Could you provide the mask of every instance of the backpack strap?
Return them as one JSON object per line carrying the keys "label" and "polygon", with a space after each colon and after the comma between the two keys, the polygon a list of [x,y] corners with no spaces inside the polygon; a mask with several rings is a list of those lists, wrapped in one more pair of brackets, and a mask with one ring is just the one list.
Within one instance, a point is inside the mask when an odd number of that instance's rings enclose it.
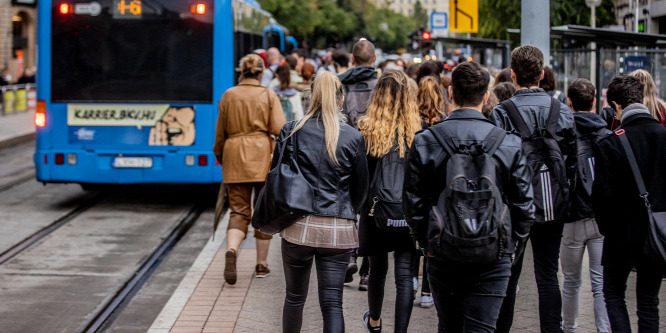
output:
{"label": "backpack strap", "polygon": [[431,132],[440,145],[444,148],[449,155],[454,155],[458,150],[459,145],[456,139],[454,139],[450,131],[443,126],[439,126],[445,133],[445,137],[438,131],[432,127],[429,127],[427,130]]}
{"label": "backpack strap", "polygon": [[515,104],[510,98],[500,103],[507,111],[507,114],[509,118],[518,131],[522,138],[524,140],[532,136],[533,133],[530,130],[525,121],[520,114],[520,113]]}
{"label": "backpack strap", "polygon": [[557,131],[557,126],[559,118],[560,112],[560,101],[554,98],[551,98],[550,112],[547,124],[546,129],[551,135],[554,138]]}
{"label": "backpack strap", "polygon": [[506,131],[498,127],[494,126],[484,140],[483,146],[484,150],[488,155],[492,156],[499,147],[506,135]]}

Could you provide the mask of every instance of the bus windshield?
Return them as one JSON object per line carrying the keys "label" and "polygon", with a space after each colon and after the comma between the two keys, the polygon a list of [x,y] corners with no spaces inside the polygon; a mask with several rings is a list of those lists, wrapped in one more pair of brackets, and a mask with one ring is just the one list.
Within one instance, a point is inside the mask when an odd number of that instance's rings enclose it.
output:
{"label": "bus windshield", "polygon": [[195,1],[171,0],[125,0],[65,1],[54,0],[52,7],[51,46],[51,102],[200,102],[211,103],[213,96],[213,0]]}

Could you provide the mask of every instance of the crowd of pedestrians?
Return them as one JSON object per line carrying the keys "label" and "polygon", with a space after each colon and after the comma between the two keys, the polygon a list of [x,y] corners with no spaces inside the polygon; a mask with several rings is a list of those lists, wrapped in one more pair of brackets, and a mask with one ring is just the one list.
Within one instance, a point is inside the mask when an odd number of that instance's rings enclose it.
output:
{"label": "crowd of pedestrians", "polygon": [[[241,80],[221,97],[214,150],[228,187],[231,215],[227,234],[225,281],[236,283],[236,255],[251,223],[257,227],[257,277],[267,277],[270,271],[266,262],[272,221],[256,221],[256,216],[274,216],[280,230],[286,294],[283,308],[283,332],[300,332],[313,261],[317,272],[319,301],[324,322],[323,332],[345,332],[345,323],[342,311],[343,287],[359,272],[359,290],[367,291],[367,312],[358,314],[368,332],[381,332],[386,319],[394,322],[394,332],[407,332],[422,267],[420,307],[435,306],[439,332],[511,332],[525,249],[531,249],[538,293],[540,332],[576,332],[584,252],[587,251],[597,332],[631,332],[625,299],[626,282],[633,268],[637,273],[637,311],[639,332],[659,332],[658,292],[665,272],[665,258],[644,245],[666,210],[666,103],[660,98],[650,73],[640,70],[614,78],[607,87],[607,107],[597,114],[596,87],[586,79],[573,80],[566,91],[558,90],[553,70],[544,66],[544,55],[537,47],[520,46],[511,53],[511,67],[493,75],[475,61],[461,62],[449,73],[440,61],[407,66],[402,60],[389,60],[376,67],[375,45],[366,40],[359,40],[349,54],[333,49],[321,58],[319,69],[302,49],[284,56],[276,49],[267,50],[263,59],[253,53],[240,60]],[[390,258],[394,258],[395,315],[393,319],[381,316]],[[289,207],[285,202],[311,202],[312,207]],[[254,222],[251,207],[259,200]],[[562,265],[563,282],[557,278]]]}

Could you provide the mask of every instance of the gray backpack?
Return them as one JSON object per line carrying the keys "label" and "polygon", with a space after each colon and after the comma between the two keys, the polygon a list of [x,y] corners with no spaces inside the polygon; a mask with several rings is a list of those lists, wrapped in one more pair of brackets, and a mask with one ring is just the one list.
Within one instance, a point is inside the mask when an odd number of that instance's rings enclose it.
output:
{"label": "gray backpack", "polygon": [[343,112],[347,118],[347,123],[354,128],[358,130],[357,124],[359,119],[366,114],[370,99],[378,80],[374,79],[351,84],[345,85],[345,98],[343,106]]}

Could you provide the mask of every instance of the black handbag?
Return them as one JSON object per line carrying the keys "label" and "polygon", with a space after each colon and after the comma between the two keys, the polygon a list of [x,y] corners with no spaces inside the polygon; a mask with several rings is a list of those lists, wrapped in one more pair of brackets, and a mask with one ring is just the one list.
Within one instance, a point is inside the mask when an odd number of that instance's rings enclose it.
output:
{"label": "black handbag", "polygon": [[[277,164],[268,174],[265,184],[259,195],[252,219],[252,227],[266,234],[275,234],[288,227],[304,217],[313,213],[313,205],[314,191],[312,187],[303,175],[298,165],[296,158],[297,147],[295,134],[281,142],[280,153]],[[289,140],[292,141],[293,149],[289,159],[283,162],[283,156]],[[294,123],[292,123],[290,132],[294,131]]]}
{"label": "black handbag", "polygon": [[649,193],[647,191],[634,154],[632,149],[623,129],[620,129],[614,132],[619,138],[626,155],[638,187],[640,197],[644,200],[645,205],[647,209],[649,221],[648,228],[643,249],[643,253],[649,258],[653,260],[662,270],[666,270],[666,212],[653,212],[648,197]]}

